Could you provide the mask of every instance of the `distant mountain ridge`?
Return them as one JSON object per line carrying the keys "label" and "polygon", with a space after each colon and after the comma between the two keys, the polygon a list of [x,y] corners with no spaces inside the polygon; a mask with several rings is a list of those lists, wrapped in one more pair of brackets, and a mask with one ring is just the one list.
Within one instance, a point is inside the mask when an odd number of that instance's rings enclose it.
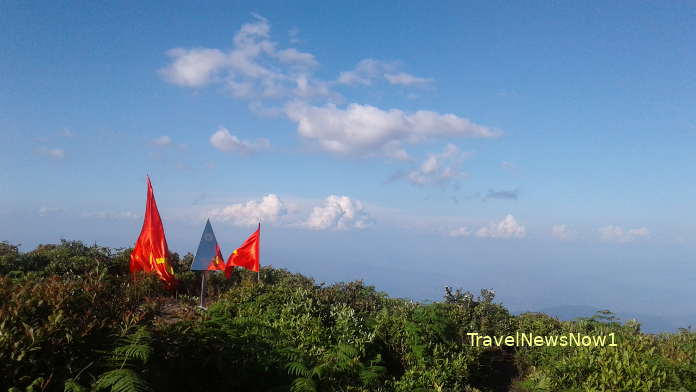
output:
{"label": "distant mountain ridge", "polygon": [[[680,328],[696,327],[696,315],[672,316],[662,316],[632,313],[628,312],[616,312],[615,315],[619,320],[622,323],[635,318],[641,325],[641,331],[647,333],[677,332]],[[594,315],[599,311],[604,309],[591,306],[583,305],[561,305],[559,306],[548,307],[533,311],[547,314],[560,320],[567,321],[582,317],[590,317]],[[525,312],[517,312],[517,314]]]}

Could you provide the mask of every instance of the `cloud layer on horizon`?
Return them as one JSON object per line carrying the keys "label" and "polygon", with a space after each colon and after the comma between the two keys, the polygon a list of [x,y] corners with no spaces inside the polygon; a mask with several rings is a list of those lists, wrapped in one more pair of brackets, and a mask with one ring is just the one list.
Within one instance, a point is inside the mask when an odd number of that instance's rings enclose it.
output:
{"label": "cloud layer on horizon", "polygon": [[360,201],[352,199],[347,196],[341,196],[331,195],[325,198],[321,204],[308,208],[298,208],[294,206],[288,206],[281,198],[274,194],[269,194],[258,200],[252,200],[242,203],[236,203],[206,211],[206,215],[224,222],[228,222],[238,226],[245,226],[254,225],[259,221],[280,226],[317,230],[337,230],[364,229],[372,225],[373,221]]}
{"label": "cloud layer on horizon", "polygon": [[625,229],[619,226],[613,225],[609,225],[604,227],[599,228],[598,231],[600,235],[600,239],[605,242],[623,243],[627,243],[646,238],[650,235],[650,231],[645,227],[630,229]]}

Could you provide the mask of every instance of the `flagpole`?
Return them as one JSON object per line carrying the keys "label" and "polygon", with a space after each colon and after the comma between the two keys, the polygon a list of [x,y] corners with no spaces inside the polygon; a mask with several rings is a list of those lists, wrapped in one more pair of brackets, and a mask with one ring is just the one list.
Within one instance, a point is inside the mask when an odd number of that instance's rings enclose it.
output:
{"label": "flagpole", "polygon": [[[257,272],[257,283],[260,282],[260,264],[259,266],[258,265],[259,269]],[[258,224],[259,236],[260,234],[260,225],[261,221],[260,217],[257,217]],[[257,256],[258,258],[258,255]]]}

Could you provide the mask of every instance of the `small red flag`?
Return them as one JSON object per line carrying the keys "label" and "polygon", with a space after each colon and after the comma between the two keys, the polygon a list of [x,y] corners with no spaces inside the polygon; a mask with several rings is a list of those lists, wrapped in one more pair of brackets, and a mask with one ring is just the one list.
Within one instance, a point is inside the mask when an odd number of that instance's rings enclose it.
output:
{"label": "small red flag", "polygon": [[168,261],[168,248],[162,222],[157,207],[152,186],[148,175],[147,180],[147,200],[144,221],[139,237],[130,256],[130,271],[133,275],[138,271],[153,272],[157,273],[167,286],[171,287],[175,284],[175,280],[173,270]]}
{"label": "small red flag", "polygon": [[260,226],[260,222],[257,230],[238,248],[230,255],[225,266],[225,273],[228,279],[231,277],[232,271],[234,266],[240,266],[252,271],[258,272],[260,267],[259,256]]}
{"label": "small red flag", "polygon": [[216,253],[215,257],[211,260],[207,270],[225,270],[225,265],[224,260],[221,253],[221,250],[218,244],[216,244]]}

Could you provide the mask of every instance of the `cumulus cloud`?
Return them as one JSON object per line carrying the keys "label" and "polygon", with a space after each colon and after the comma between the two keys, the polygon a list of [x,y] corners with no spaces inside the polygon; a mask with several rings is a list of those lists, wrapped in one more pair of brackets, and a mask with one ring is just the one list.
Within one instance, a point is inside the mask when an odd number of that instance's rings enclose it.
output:
{"label": "cumulus cloud", "polygon": [[325,82],[310,78],[305,75],[299,75],[294,79],[295,85],[292,91],[295,96],[302,98],[309,98],[317,96],[328,96],[332,94],[328,84]]}
{"label": "cumulus cloud", "polygon": [[51,148],[44,146],[40,146],[37,151],[39,154],[55,160],[62,160],[65,156],[65,152],[63,149],[59,148]]}
{"label": "cumulus cloud", "polygon": [[157,138],[153,139],[153,144],[160,146],[167,146],[172,144],[172,138],[168,136],[164,135]]}
{"label": "cumulus cloud", "polygon": [[[254,21],[245,24],[234,34],[232,47],[228,49],[208,48],[173,48],[166,53],[172,60],[159,71],[165,81],[182,87],[198,88],[214,83],[223,86],[232,97],[250,101],[250,111],[263,116],[283,114],[296,124],[300,136],[316,143],[326,151],[343,154],[380,155],[401,160],[410,159],[402,143],[420,143],[437,137],[459,137],[492,138],[500,135],[499,131],[475,123],[464,117],[424,110],[407,113],[397,109],[384,110],[373,106],[355,103],[345,106],[346,101],[334,88],[340,85],[357,85],[368,86],[379,80],[392,85],[411,86],[427,85],[434,80],[400,71],[398,63],[368,58],[360,61],[352,70],[341,72],[336,80],[324,80],[314,75],[319,63],[313,54],[290,47],[284,47],[271,39],[271,23],[262,16],[254,15]],[[236,149],[239,144],[234,138],[223,134],[217,138],[229,141],[226,145]],[[297,30],[292,29],[290,35],[291,42],[296,42]],[[269,101],[282,109],[268,108],[264,103]]]}
{"label": "cumulus cloud", "polygon": [[522,225],[518,223],[512,215],[508,214],[504,219],[496,223],[491,223],[487,226],[481,228],[476,232],[476,236],[484,238],[500,238],[504,239],[519,238],[524,238],[526,235],[526,228]]}
{"label": "cumulus cloud", "polygon": [[313,67],[318,65],[317,61],[316,61],[314,56],[310,53],[302,52],[294,48],[288,48],[277,52],[276,56],[282,63],[300,65],[309,67]]}
{"label": "cumulus cloud", "polygon": [[551,233],[552,237],[562,241],[566,241],[575,239],[575,233],[568,228],[566,224],[554,224],[551,229]]}
{"label": "cumulus cloud", "polygon": [[187,87],[201,87],[211,82],[212,77],[228,64],[229,60],[223,52],[217,49],[193,48],[194,49],[175,48],[167,51],[167,55],[173,59],[172,63],[166,67],[160,70],[160,74],[170,83]]}
{"label": "cumulus cloud", "polygon": [[[242,25],[233,38],[233,47],[228,51],[209,48],[175,48],[168,51],[167,55],[172,58],[172,62],[159,71],[165,80],[173,84],[186,87],[201,87],[214,82],[224,84],[235,97],[246,99],[274,99],[291,97],[296,91],[295,87],[299,84],[304,83],[302,78],[311,79],[308,75],[318,63],[312,54],[300,51],[295,48],[278,49],[278,44],[270,39],[271,26],[267,19],[255,14],[255,21]],[[331,92],[320,89],[312,90],[314,94],[323,93],[327,95]]]}
{"label": "cumulus cloud", "polygon": [[404,161],[412,159],[410,156],[401,145],[401,143],[397,141],[393,141],[387,143],[382,146],[382,152],[386,157],[394,159]]}
{"label": "cumulus cloud", "polygon": [[430,154],[420,166],[412,170],[406,175],[406,179],[411,183],[418,186],[435,185],[446,185],[459,178],[466,176],[460,168],[466,154],[462,153],[458,147],[452,144],[448,144],[441,153],[435,154]]}
{"label": "cumulus cloud", "polygon": [[348,85],[362,85],[367,86],[371,85],[374,80],[383,76],[385,72],[393,71],[396,68],[395,64],[368,58],[360,61],[353,70],[341,72],[337,80],[338,83]]}
{"label": "cumulus cloud", "polygon": [[397,147],[404,143],[418,143],[432,138],[445,137],[478,138],[493,138],[499,136],[499,131],[477,124],[469,120],[452,114],[442,114],[424,110],[408,113],[397,109],[383,110],[373,106],[354,103],[344,108],[340,108],[333,104],[322,106],[312,106],[298,101],[286,105],[286,115],[297,124],[298,133],[304,138],[317,142],[320,147],[327,151],[342,154],[380,152]]}
{"label": "cumulus cloud", "polygon": [[256,225],[259,221],[267,223],[275,223],[287,213],[287,208],[281,199],[276,194],[268,194],[260,200],[252,200],[245,203],[238,203],[229,205],[222,208],[211,210],[209,215],[223,221],[229,222],[241,226]]}
{"label": "cumulus cloud", "polygon": [[624,230],[621,226],[610,225],[598,229],[601,240],[606,242],[625,243],[632,242],[638,239],[649,237],[650,233],[646,227]]}
{"label": "cumulus cloud", "polygon": [[471,235],[472,234],[471,230],[467,227],[463,226],[452,230],[449,232],[449,236],[454,237],[467,237]]}
{"label": "cumulus cloud", "polygon": [[360,201],[354,200],[346,196],[339,196],[331,195],[325,199],[323,206],[314,207],[311,213],[305,223],[305,227],[316,230],[321,230],[334,229],[338,230],[357,229],[363,229],[367,227],[371,224],[371,219],[365,211],[363,205]]}
{"label": "cumulus cloud", "polygon": [[209,140],[211,145],[217,149],[224,152],[236,152],[242,154],[249,154],[270,148],[270,143],[267,139],[261,138],[253,141],[241,140],[237,136],[230,134],[229,130],[223,127],[222,127],[212,134]]}
{"label": "cumulus cloud", "polygon": [[433,80],[429,78],[422,78],[403,72],[391,74],[387,73],[384,76],[389,83],[393,85],[414,86],[419,86],[426,85],[432,82]]}

